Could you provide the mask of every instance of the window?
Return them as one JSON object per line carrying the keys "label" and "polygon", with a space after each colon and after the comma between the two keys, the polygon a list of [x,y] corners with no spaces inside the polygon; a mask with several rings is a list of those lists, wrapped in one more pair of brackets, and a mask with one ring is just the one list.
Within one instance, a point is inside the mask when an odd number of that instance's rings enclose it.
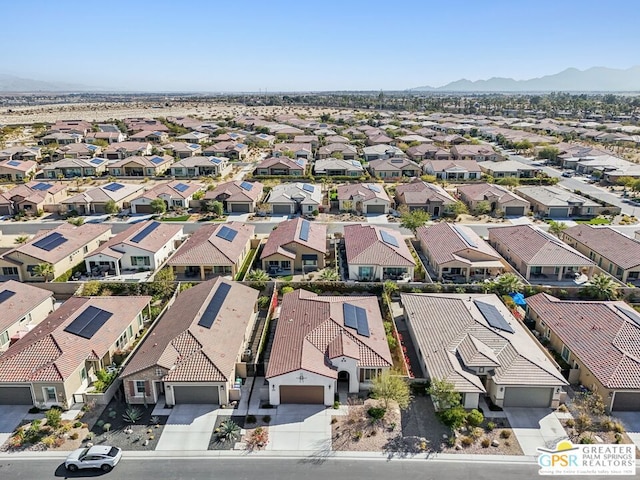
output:
{"label": "window", "polygon": [[137,317],[137,322],[139,327],[142,327],[144,322],[144,319],[142,313],[139,313]]}
{"label": "window", "polygon": [[150,258],[147,256],[132,256],[131,258],[131,262],[132,266],[150,266]]}
{"label": "window", "polygon": [[145,396],[146,392],[146,382],[144,381],[135,381],[135,396]]}
{"label": "window", "polygon": [[125,331],[116,342],[116,347],[119,349],[123,349],[124,347],[127,343],[127,334]]}
{"label": "window", "polygon": [[88,247],[86,244],[83,248],[83,253],[86,254],[88,253]]}
{"label": "window", "polygon": [[479,375],[480,373],[484,373],[485,371],[485,367],[479,367],[478,370]]}
{"label": "window", "polygon": [[156,368],[155,371],[156,376],[160,377],[164,375],[164,370],[161,368]]}
{"label": "window", "polygon": [[82,383],[83,382],[87,380],[87,372],[85,367],[83,367],[80,373]]}
{"label": "window", "polygon": [[569,361],[570,353],[569,349],[564,345],[563,344],[561,355],[564,360],[568,362]]}
{"label": "window", "polygon": [[130,324],[127,330],[128,337],[131,338],[133,337],[133,328]]}
{"label": "window", "polygon": [[9,342],[9,335],[8,331],[5,331],[0,334],[0,345],[4,345]]}
{"label": "window", "polygon": [[17,267],[2,267],[2,274],[6,276],[16,276],[18,275],[18,271]]}
{"label": "window", "polygon": [[370,381],[374,379],[374,378],[382,373],[382,369],[369,369],[365,368],[360,370],[360,381]]}
{"label": "window", "polygon": [[43,387],[43,394],[45,403],[54,402],[58,401],[57,400],[56,388],[54,387]]}

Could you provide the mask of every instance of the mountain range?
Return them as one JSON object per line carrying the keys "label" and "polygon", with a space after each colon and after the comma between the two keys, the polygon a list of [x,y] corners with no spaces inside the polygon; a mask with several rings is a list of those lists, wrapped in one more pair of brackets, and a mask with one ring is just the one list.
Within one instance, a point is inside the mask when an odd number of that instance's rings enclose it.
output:
{"label": "mountain range", "polygon": [[640,65],[625,69],[617,69],[602,67],[595,67],[584,70],[579,70],[575,68],[569,68],[556,74],[524,80],[515,80],[511,78],[495,77],[485,80],[472,81],[465,79],[458,80],[439,87],[423,86],[410,89],[416,91],[453,92],[544,92],[559,91],[582,92],[629,92],[640,91]]}
{"label": "mountain range", "polygon": [[17,76],[5,74],[0,74],[0,92],[14,93],[35,92],[80,92],[95,91],[98,89],[83,85],[70,83],[42,81],[38,80],[23,78]]}

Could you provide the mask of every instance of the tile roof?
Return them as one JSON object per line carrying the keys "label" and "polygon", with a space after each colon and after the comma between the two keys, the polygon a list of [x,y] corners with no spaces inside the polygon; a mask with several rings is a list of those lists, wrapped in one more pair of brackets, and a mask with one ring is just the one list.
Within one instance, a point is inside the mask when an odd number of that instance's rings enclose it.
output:
{"label": "tile roof", "polygon": [[390,203],[391,201],[385,189],[383,184],[359,183],[340,185],[337,188],[337,196],[338,200],[350,200],[359,197],[364,201],[368,201],[376,198]]}
{"label": "tile roof", "polygon": [[[151,296],[129,296],[105,297],[72,297],[22,338],[12,345],[0,358],[0,382],[64,381],[89,359],[97,357],[102,358],[116,342],[125,330],[149,304]],[[90,340],[63,330],[85,310],[91,306],[99,308],[113,314]]]}
{"label": "tile roof", "polygon": [[528,206],[529,202],[506,188],[500,185],[484,183],[471,184],[461,185],[457,187],[458,192],[463,196],[472,201],[480,201],[497,199],[501,205],[512,202]]}
{"label": "tile roof", "polygon": [[75,204],[100,203],[105,203],[111,200],[118,202],[122,201],[137,192],[144,190],[145,186],[142,184],[136,184],[116,182],[122,185],[124,187],[113,192],[104,188],[107,184],[86,190],[86,191],[63,200],[61,203],[71,205]]}
{"label": "tile roof", "polygon": [[[269,359],[266,378],[271,378],[301,369],[331,378],[337,378],[337,369],[330,364],[329,359],[338,357],[341,352],[353,358],[357,358],[360,367],[389,367],[393,364],[387,342],[377,297],[373,296],[320,296],[305,290],[297,290],[284,295],[274,337],[273,345]],[[343,305],[346,303],[363,308],[367,311],[370,336],[366,337],[358,334],[354,329],[344,326]]]}
{"label": "tile roof", "polygon": [[242,181],[231,181],[218,184],[213,190],[209,190],[205,193],[204,200],[216,200],[220,195],[227,196],[226,201],[233,202],[258,202],[262,197],[264,187],[262,183],[255,181],[251,183],[252,187],[249,191],[241,187]]}
{"label": "tile roof", "polygon": [[230,160],[226,157],[199,156],[192,156],[180,160],[172,164],[170,168],[182,168],[205,167],[211,167],[212,165],[216,165],[214,159],[220,159],[221,161],[220,165]]}
{"label": "tile roof", "polygon": [[[85,258],[91,257],[98,254],[104,254],[116,258],[121,258],[124,254],[127,246],[148,251],[154,253],[158,252],[162,247],[172,240],[183,231],[182,225],[149,220],[131,225],[130,227],[114,236],[104,243],[100,245],[97,249],[89,253]],[[131,241],[132,238],[151,224],[157,224],[157,227],[137,243]]]}
{"label": "tile roof", "polygon": [[[247,332],[255,315],[255,305],[260,292],[240,284],[219,278],[199,284],[180,293],[172,306],[158,322],[135,354],[130,360],[122,373],[123,377],[131,376],[149,368],[161,367],[169,371],[162,380],[182,382],[221,382],[235,379],[235,366],[245,346],[245,340],[251,332]],[[219,287],[223,283],[231,287],[211,328],[206,328],[198,325],[211,299]]]}
{"label": "tile roof", "polygon": [[37,168],[38,164],[37,162],[29,160],[25,161],[11,160],[7,160],[3,161],[0,161],[0,167],[5,169],[17,171],[22,172],[26,172],[32,169]]}
{"label": "tile roof", "polygon": [[[12,280],[4,282],[0,283],[0,292],[7,291],[13,292],[15,294],[0,303],[0,308],[2,311],[0,318],[0,333],[6,330],[24,317],[36,307],[40,305],[48,299],[53,299],[53,292],[31,285]],[[54,304],[50,301],[50,308]]]}
{"label": "tile roof", "polygon": [[285,167],[289,169],[295,170],[299,170],[304,171],[306,162],[305,163],[303,158],[303,165],[298,164],[295,160],[285,156],[279,157],[270,157],[265,159],[257,165],[256,169],[261,169],[270,168],[276,166]]}
{"label": "tile roof", "polygon": [[517,187],[515,191],[526,198],[527,197],[545,206],[550,207],[576,206],[577,205],[584,207],[601,207],[598,203],[574,193],[555,186],[530,186],[528,187]]}
{"label": "tile roof", "polygon": [[635,323],[622,312],[634,310],[622,301],[582,301],[560,300],[547,294],[542,293],[527,298],[528,305],[560,340],[591,372],[605,388],[616,389],[640,389],[640,325]]}
{"label": "tile roof", "polygon": [[[560,386],[567,384],[556,365],[548,358],[522,324],[512,316],[495,294],[401,294],[401,301],[408,321],[415,335],[415,340],[427,369],[424,373],[430,378],[444,379],[454,384],[457,391],[482,393],[486,391],[479,377],[465,367],[495,367],[493,378],[497,384],[516,385]],[[494,305],[515,332],[511,333],[491,327],[476,306],[475,300]]]}
{"label": "tile roof", "polygon": [[[502,257],[486,242],[470,228],[464,225],[458,224],[454,225],[445,222],[441,222],[428,227],[427,226],[419,227],[416,232],[417,239],[422,241],[427,247],[431,256],[437,264],[441,264],[453,261],[458,260],[472,264],[478,261],[488,261],[492,260],[501,261]],[[471,256],[476,258],[469,258],[471,252],[473,252]],[[465,237],[472,242],[468,243]]]}
{"label": "tile roof", "polygon": [[[195,193],[203,189],[205,185],[189,181],[184,181],[176,180],[171,182],[157,184],[153,187],[135,198],[133,201],[142,198],[144,198],[152,200],[160,197],[167,196],[171,198],[186,199],[191,197]],[[181,190],[175,188],[179,185],[186,185],[187,189]]]}
{"label": "tile roof", "polygon": [[624,269],[636,267],[640,265],[640,242],[625,235],[609,227],[599,227],[583,224],[579,224],[572,227],[568,228],[562,232],[563,238],[567,237],[585,245],[585,246]]}
{"label": "tile roof", "polygon": [[[294,219],[289,220],[279,223],[276,227],[270,234],[265,244],[260,257],[262,259],[266,258],[276,253],[295,258],[295,253],[296,245],[301,245],[319,252],[323,254],[327,254],[327,225],[320,223],[309,221],[299,217]],[[309,231],[308,240],[302,240],[300,237],[300,231],[304,222],[308,222],[309,226]]]}
{"label": "tile roof", "polygon": [[595,265],[591,260],[557,238],[533,225],[517,225],[513,226],[489,228],[489,242],[494,246],[498,243],[504,248],[508,250],[511,256],[516,257],[528,265],[579,266],[590,266]]}
{"label": "tile roof", "polygon": [[454,171],[465,172],[463,171],[481,173],[480,165],[474,160],[424,160],[422,163],[426,171],[439,172]]}
{"label": "tile roof", "polygon": [[425,205],[431,202],[441,202],[445,205],[453,204],[457,201],[445,190],[441,186],[425,182],[419,179],[416,179],[411,182],[397,185],[396,190],[396,196],[401,203],[412,205]]}
{"label": "tile roof", "polygon": [[[344,238],[347,262],[350,265],[412,266],[416,266],[412,255],[401,234],[397,231],[370,225],[364,225],[357,224],[353,225],[345,225],[344,230]],[[396,240],[398,247],[383,241],[381,232],[384,231]]]}
{"label": "tile roof", "polygon": [[391,158],[372,160],[369,163],[369,168],[375,171],[398,171],[406,169],[411,169],[421,171],[421,169],[419,165],[405,157],[395,157]]}
{"label": "tile roof", "polygon": [[321,205],[323,197],[322,186],[317,184],[312,184],[313,190],[309,191],[305,190],[305,185],[310,185],[310,184],[300,183],[283,183],[274,186],[270,192],[266,200],[266,203],[290,203],[296,201],[293,199],[299,199],[300,203],[304,205]]}
{"label": "tile roof", "polygon": [[[146,168],[151,168],[155,169],[162,165],[173,162],[173,157],[168,155],[160,156],[134,156],[128,157],[110,164],[108,168],[120,168],[125,167],[132,163],[139,166]],[[150,160],[156,159],[160,163],[155,163]]]}

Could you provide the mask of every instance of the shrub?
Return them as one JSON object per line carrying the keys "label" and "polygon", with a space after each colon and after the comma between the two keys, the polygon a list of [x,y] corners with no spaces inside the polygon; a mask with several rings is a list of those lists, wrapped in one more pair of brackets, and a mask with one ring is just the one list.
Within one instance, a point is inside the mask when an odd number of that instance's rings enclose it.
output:
{"label": "shrub", "polygon": [[483,438],[481,442],[481,446],[484,448],[488,448],[491,444],[491,440],[488,438]]}
{"label": "shrub", "polygon": [[570,418],[565,421],[565,423],[566,427],[573,428],[575,425],[575,420],[572,418]]}
{"label": "shrub", "polygon": [[76,432],[75,432],[70,435],[70,439],[75,440],[77,440],[79,438],[79,434]]}
{"label": "shrub", "polygon": [[495,429],[495,423],[491,421],[489,421],[486,426],[486,430],[489,431],[491,431]]}
{"label": "shrub", "polygon": [[270,415],[266,415],[262,417],[262,421],[265,423],[270,423],[272,419]]}
{"label": "shrub", "polygon": [[73,427],[76,428],[81,428],[83,424],[80,421],[76,421],[73,423]]}
{"label": "shrub", "polygon": [[64,438],[58,437],[54,440],[54,446],[57,448],[59,448],[64,444],[65,440]]}
{"label": "shrub", "polygon": [[270,302],[270,298],[267,296],[260,296],[257,301],[259,309],[263,309],[268,307]]}
{"label": "shrub", "polygon": [[137,407],[128,407],[122,415],[123,420],[128,423],[134,424],[142,418],[143,412]]}
{"label": "shrub", "polygon": [[255,416],[253,415],[248,415],[246,418],[246,423],[251,424],[255,424],[256,422],[257,421]]}
{"label": "shrub", "polygon": [[54,429],[59,427],[61,423],[61,410],[56,408],[51,408],[45,413],[45,417],[48,425]]}
{"label": "shrub", "polygon": [[625,432],[625,428],[623,424],[620,422],[614,422],[613,426],[613,430],[617,433],[620,434]]}
{"label": "shrub", "polygon": [[337,423],[338,421],[339,420],[335,417],[332,418],[330,423],[333,424]]}
{"label": "shrub", "polygon": [[512,432],[509,430],[502,430],[500,433],[500,438],[506,439],[510,438]]}
{"label": "shrub", "polygon": [[386,409],[381,407],[370,407],[367,412],[370,417],[375,420],[382,420],[384,417],[386,413]]}
{"label": "shrub", "polygon": [[340,405],[340,402],[338,401],[334,401],[333,404],[333,409],[339,409]]}
{"label": "shrub", "polygon": [[580,444],[591,444],[595,443],[595,442],[594,438],[590,435],[586,435],[582,437],[581,437],[579,441]]}
{"label": "shrub", "polygon": [[50,448],[54,446],[56,438],[54,435],[50,435],[45,437],[40,441],[48,448]]}
{"label": "shrub", "polygon": [[472,409],[467,415],[466,421],[472,426],[476,426],[476,427],[482,424],[484,420],[484,417],[482,413],[476,409]]}
{"label": "shrub", "polygon": [[282,287],[281,292],[283,295],[294,291],[294,288],[290,286],[284,286],[286,287]]}
{"label": "shrub", "polygon": [[590,416],[585,413],[582,413],[577,416],[575,424],[576,428],[579,432],[583,432],[587,430],[591,427],[592,423]]}
{"label": "shrub", "polygon": [[453,429],[457,429],[461,427],[465,423],[467,414],[464,408],[459,406],[442,411],[438,414],[441,421],[447,426]]}
{"label": "shrub", "polygon": [[229,441],[235,441],[240,438],[241,430],[239,426],[235,422],[228,420],[229,421],[222,422],[217,430],[217,435],[220,440]]}
{"label": "shrub", "polygon": [[105,433],[108,433],[111,429],[112,425],[109,423],[105,423],[102,427]]}
{"label": "shrub", "polygon": [[470,432],[470,436],[475,439],[481,438],[484,432],[483,429],[479,427],[474,427],[476,428],[472,428]]}
{"label": "shrub", "polygon": [[362,437],[363,436],[363,432],[359,430],[355,432],[353,438],[355,441],[359,441]]}
{"label": "shrub", "polygon": [[34,406],[27,411],[29,412],[27,413],[34,414],[40,413],[40,409],[38,407]]}
{"label": "shrub", "polygon": [[472,437],[468,436],[462,436],[460,439],[461,444],[466,447],[467,447],[473,444],[474,440]]}
{"label": "shrub", "polygon": [[610,418],[606,418],[600,422],[600,426],[601,430],[606,431],[613,431],[614,429],[614,423]]}

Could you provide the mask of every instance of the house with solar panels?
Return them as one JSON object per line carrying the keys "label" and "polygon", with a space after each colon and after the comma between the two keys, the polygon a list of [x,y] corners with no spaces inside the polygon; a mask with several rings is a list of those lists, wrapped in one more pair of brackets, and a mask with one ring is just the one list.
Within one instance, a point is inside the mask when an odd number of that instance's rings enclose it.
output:
{"label": "house with solar panels", "polygon": [[315,161],[313,169],[315,175],[340,176],[349,176],[358,177],[364,175],[364,168],[360,161],[354,159],[350,160],[334,158],[323,158]]}
{"label": "house with solar panels", "polygon": [[162,156],[131,156],[113,163],[109,164],[107,168],[109,175],[119,177],[121,176],[152,177],[164,175],[173,162],[173,157],[167,155]]}
{"label": "house with solar panels", "polygon": [[526,326],[514,317],[495,294],[402,294],[401,299],[404,315],[412,341],[417,350],[422,375],[429,380],[444,380],[452,384],[462,397],[462,404],[466,409],[477,408],[489,398],[493,404],[501,407],[556,408],[559,404],[563,389],[568,383],[563,376],[558,365],[529,332]]}
{"label": "house with solar panels", "polygon": [[144,192],[130,202],[131,213],[137,214],[144,213],[154,213],[151,204],[154,199],[162,199],[165,203],[167,210],[182,208],[189,208],[191,202],[194,194],[204,189],[205,185],[196,182],[176,180],[168,183],[158,184],[152,188]]}
{"label": "house with solar panels", "polygon": [[257,181],[252,182],[244,181],[231,181],[219,184],[212,190],[208,190],[202,200],[202,202],[215,201],[219,201],[223,203],[224,211],[228,213],[255,213],[258,202],[262,199],[264,185]]}
{"label": "house with solar panels", "polygon": [[310,161],[313,157],[313,147],[309,144],[287,143],[277,143],[273,145],[272,154],[273,157],[280,157],[287,156],[284,152],[290,152],[294,159],[304,159]]}
{"label": "house with solar panels", "polygon": [[237,222],[230,222],[223,224],[206,224],[201,226],[183,243],[169,260],[166,265],[172,267],[177,278],[183,280],[199,280],[203,281],[220,276],[226,276],[232,278],[239,272],[247,256],[251,250],[259,245],[259,239],[254,238],[254,225]]}
{"label": "house with solar panels", "polygon": [[370,225],[353,224],[344,226],[343,250],[348,269],[348,280],[359,281],[412,280],[416,264],[411,252],[400,232],[393,230]]}
{"label": "house with solar panels", "polygon": [[[0,283],[0,308],[2,312],[0,319],[0,352],[6,351],[10,345],[24,336],[46,318],[54,309],[54,299],[51,291],[40,288],[13,280]],[[2,398],[0,398],[0,404],[2,404]]]}
{"label": "house with solar panels", "polygon": [[52,163],[46,164],[42,167],[44,177],[48,179],[67,178],[85,177],[102,176],[107,170],[108,160],[105,158],[95,157],[93,158],[65,158]]}
{"label": "house with solar panels", "polygon": [[395,193],[395,197],[396,205],[405,205],[410,211],[417,210],[423,210],[429,213],[433,217],[438,217],[444,214],[447,208],[456,203],[456,199],[451,195],[440,185],[424,182],[419,177],[410,182],[397,185]]}
{"label": "house with solar panels", "polygon": [[198,155],[182,159],[172,164],[170,168],[171,175],[180,178],[190,178],[204,176],[221,177],[230,172],[232,168],[227,157],[203,156]]}
{"label": "house with solar panels", "polygon": [[300,289],[284,295],[270,353],[265,360],[266,379],[268,383],[269,404],[273,405],[288,404],[307,404],[332,405],[336,394],[340,392],[356,393],[370,388],[372,380],[386,370],[390,369],[393,363],[387,342],[378,300],[376,296],[320,296],[312,292]]}
{"label": "house with solar panels", "polygon": [[80,215],[101,214],[105,213],[105,207],[108,202],[114,201],[119,209],[124,209],[129,207],[131,201],[139,195],[146,187],[142,184],[135,184],[115,182],[111,182],[104,185],[90,189],[61,201],[62,211],[75,211]]}
{"label": "house with solar panels", "polygon": [[226,157],[235,160],[243,160],[247,155],[249,150],[248,145],[237,141],[236,139],[231,141],[218,142],[204,149],[203,155],[208,156],[213,156]]}
{"label": "house with solar panels", "polygon": [[79,143],[75,144],[64,145],[55,150],[51,155],[51,159],[55,161],[64,158],[90,158],[101,155],[102,149],[100,146],[87,143]]}
{"label": "house with solar panels", "polygon": [[339,185],[337,188],[337,195],[340,211],[348,211],[360,214],[388,214],[391,203],[391,200],[385,190],[383,184],[368,183]]}
{"label": "house with solar panels", "polygon": [[24,161],[14,160],[7,160],[3,161],[0,161],[0,180],[9,181],[22,181],[34,177],[38,169],[38,164],[34,161],[28,160]]}
{"label": "house with solar panels", "polygon": [[327,225],[308,221],[299,217],[294,219],[281,222],[270,234],[261,253],[260,259],[263,270],[272,275],[288,275],[300,272],[304,274],[325,268],[325,258],[328,252],[327,239]]}
{"label": "house with solar panels", "polygon": [[96,372],[112,366],[116,352],[130,348],[142,330],[149,315],[150,296],[104,296],[100,297],[72,297],[61,305],[58,309],[12,345],[0,358],[0,403],[30,405],[46,408],[57,406],[66,409],[76,403],[86,403],[86,394],[91,391],[93,382],[97,380]]}
{"label": "house with solar panels", "polygon": [[129,136],[130,141],[145,142],[150,142],[156,144],[167,142],[169,139],[169,133],[162,131],[157,131],[145,129]]}
{"label": "house with solar panels", "polygon": [[58,203],[67,197],[67,185],[60,182],[50,182],[32,181],[25,184],[19,185],[4,193],[0,194],[0,215],[12,215],[20,211],[30,214],[35,215],[40,211],[56,212],[60,209]]}
{"label": "house with solar panels", "polygon": [[[358,160],[358,152],[357,147],[348,143],[348,138],[346,142],[338,141],[321,146],[318,150],[317,154],[319,160],[332,157],[338,154],[346,161],[354,161]],[[331,137],[334,138],[341,138],[339,137]],[[329,137],[326,141],[329,142]]]}
{"label": "house with solar panels", "polygon": [[184,235],[182,225],[152,221],[147,221],[134,224],[105,242],[84,257],[87,273],[93,277],[119,276],[123,274],[141,271],[155,271],[175,252]]}
{"label": "house with solar panels", "polygon": [[422,171],[419,165],[405,157],[391,157],[393,158],[388,158],[373,160],[370,161],[368,166],[369,170],[373,176],[381,178],[390,178],[413,177],[421,176]]}
{"label": "house with solar panels", "polygon": [[[66,222],[52,230],[44,230],[40,232],[27,242],[1,254],[0,259],[0,267],[3,274],[0,279],[4,280],[37,281],[51,280],[58,277],[83,261],[84,255],[96,249],[99,245],[110,237],[110,226],[99,224],[84,224],[77,227]],[[46,279],[37,275],[36,266],[44,263],[53,265],[53,273],[51,277]]]}
{"label": "house with solar panels", "polygon": [[247,353],[257,314],[258,291],[241,284],[218,278],[192,287],[179,293],[172,307],[159,320],[128,362],[121,375],[127,404],[159,404],[163,405],[198,404],[227,405],[231,402],[240,400],[242,379],[247,377],[247,362],[252,358]]}
{"label": "house with solar panels", "polygon": [[306,173],[307,161],[303,158],[292,159],[283,155],[279,157],[268,157],[258,164],[255,171],[257,175],[273,175],[296,176],[302,176]]}
{"label": "house with solar panels", "polygon": [[136,155],[147,156],[152,154],[152,146],[149,142],[125,141],[124,142],[120,142],[109,145],[103,152],[106,159],[113,160],[119,160]]}
{"label": "house with solar panels", "polygon": [[273,187],[265,201],[274,215],[290,215],[300,213],[305,215],[309,215],[319,210],[322,205],[323,195],[321,185],[314,185],[306,183],[283,183]]}
{"label": "house with solar panels", "polygon": [[176,158],[181,159],[188,158],[193,156],[202,155],[202,148],[198,143],[175,142],[169,143],[171,144],[162,145],[162,149],[169,154],[174,156]]}
{"label": "house with solar panels", "polygon": [[194,131],[181,135],[175,138],[190,144],[199,144],[204,141],[206,141],[209,137],[209,135],[205,133]]}

